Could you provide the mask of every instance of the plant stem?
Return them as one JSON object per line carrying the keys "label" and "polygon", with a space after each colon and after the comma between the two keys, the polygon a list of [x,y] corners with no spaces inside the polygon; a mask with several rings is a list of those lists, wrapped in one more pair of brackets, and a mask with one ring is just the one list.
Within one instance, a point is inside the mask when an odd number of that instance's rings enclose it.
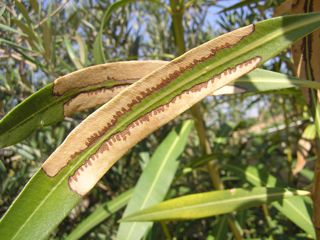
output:
{"label": "plant stem", "polygon": [[[316,126],[317,138],[315,141],[316,159],[314,173],[312,196],[313,204],[313,224],[315,229],[316,235],[316,239],[320,240],[320,105],[319,96],[320,92],[316,91],[310,90],[307,96],[306,101],[311,110],[312,115]],[[299,56],[296,57],[295,62],[296,72],[299,78],[311,80],[316,81],[320,81],[319,76],[319,65],[318,63],[320,59],[318,54],[316,52],[319,47],[320,43],[317,39],[319,35],[319,29],[313,33],[305,37],[302,41],[297,43],[297,49],[299,49]],[[292,12],[294,13],[313,12],[320,11],[319,5],[315,4],[320,0],[305,0],[301,2],[304,8],[300,8],[298,4],[292,4]],[[316,67],[312,68],[312,63],[314,63]],[[301,58],[303,61],[299,62]],[[310,101],[309,101],[308,97],[310,97]],[[311,57],[313,54],[314,58]]]}
{"label": "plant stem", "polygon": [[272,221],[272,217],[271,219],[269,211],[268,206],[267,204],[263,204],[262,207],[263,213],[265,217],[265,219],[267,223],[269,229],[271,230],[270,235],[270,239],[273,240],[274,238],[272,233],[272,229],[276,228],[275,227],[274,223]]}
{"label": "plant stem", "polygon": [[166,239],[172,239],[171,235],[167,226],[165,222],[161,221],[160,223],[164,234]]}
{"label": "plant stem", "polygon": [[[184,37],[183,18],[184,8],[184,0],[181,1],[177,0],[170,0],[170,3],[173,25],[175,41],[178,51],[178,55],[182,55],[186,50],[185,42]],[[203,114],[200,103],[193,106],[190,110],[195,122],[195,127],[198,134],[202,155],[208,155],[212,154],[212,150],[209,142],[206,136],[206,132],[205,125],[203,119]],[[207,165],[213,187],[218,190],[224,189],[223,182],[221,181],[219,172],[218,165],[211,160]],[[227,217],[229,226],[234,235],[235,239],[239,240],[243,239],[235,220],[233,216],[230,213]]]}
{"label": "plant stem", "polygon": [[320,104],[318,100],[315,96],[316,92],[312,91],[312,98],[315,112],[314,116],[317,134],[317,138],[315,142],[316,156],[316,160],[314,172],[313,187],[312,191],[313,209],[313,222],[317,238],[317,240],[320,240],[320,116],[319,118],[320,110]]}
{"label": "plant stem", "polygon": [[283,112],[284,119],[285,125],[286,144],[286,149],[285,149],[287,157],[288,176],[287,179],[289,186],[291,183],[293,178],[292,165],[292,154],[290,137],[289,126],[290,123],[289,118],[287,112],[288,112],[286,108],[286,101],[285,97],[281,97],[283,98],[280,98],[281,105]]}

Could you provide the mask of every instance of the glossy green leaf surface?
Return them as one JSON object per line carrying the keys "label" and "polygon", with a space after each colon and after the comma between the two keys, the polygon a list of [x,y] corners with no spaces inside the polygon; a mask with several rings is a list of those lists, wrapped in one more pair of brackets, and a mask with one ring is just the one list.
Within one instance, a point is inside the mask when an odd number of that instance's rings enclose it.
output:
{"label": "glossy green leaf surface", "polygon": [[127,191],[116,197],[110,201],[108,201],[101,205],[97,207],[95,211],[88,216],[88,217],[81,221],[79,225],[66,237],[66,240],[75,240],[79,239],[87,233],[93,228],[113,214],[124,207],[129,201],[132,196],[133,189],[131,189]]}
{"label": "glossy green leaf surface", "polygon": [[286,48],[294,41],[320,27],[320,13],[281,17],[270,19],[235,31],[208,42],[184,54],[163,67],[158,69],[121,92],[109,102],[97,110],[72,131],[64,142],[48,159],[43,166],[32,178],[0,221],[0,234],[5,239],[43,239],[53,230],[79,201],[81,197],[86,194],[117,160],[139,141],[161,126],[174,118],[211,93],[225,86],[237,78],[245,74]]}
{"label": "glossy green leaf surface", "polygon": [[229,7],[223,9],[219,12],[225,12],[237,9],[243,7],[247,6],[253,3],[257,3],[260,1],[258,0],[244,0],[242,1],[241,1]]}
{"label": "glossy green leaf surface", "polygon": [[[179,130],[177,129],[172,130],[159,146],[148,163],[137,183],[132,197],[129,202],[123,215],[125,216],[142,209],[162,201],[165,197],[173,179],[179,164],[178,158],[183,151],[187,142],[189,134],[192,128],[192,121],[189,120],[184,122]],[[123,223],[120,224],[117,234],[117,239],[121,240],[126,239],[134,240],[135,239],[141,239],[152,225],[152,222],[140,223]]]}
{"label": "glossy green leaf surface", "polygon": [[226,236],[225,237],[227,230],[228,232],[228,226],[227,217],[229,216],[225,215],[221,215],[223,216],[220,216],[217,223],[214,227],[213,229],[213,233],[212,234],[215,240],[224,240]]}
{"label": "glossy green leaf surface", "polygon": [[302,196],[310,193],[306,191],[292,191],[282,188],[270,188],[258,187],[260,188],[247,189],[237,189],[223,190],[189,195],[169,200],[130,215],[124,218],[123,221],[151,221],[174,220],[183,220],[203,218],[232,212],[257,206],[275,201],[282,201],[286,198],[292,197],[298,195]]}

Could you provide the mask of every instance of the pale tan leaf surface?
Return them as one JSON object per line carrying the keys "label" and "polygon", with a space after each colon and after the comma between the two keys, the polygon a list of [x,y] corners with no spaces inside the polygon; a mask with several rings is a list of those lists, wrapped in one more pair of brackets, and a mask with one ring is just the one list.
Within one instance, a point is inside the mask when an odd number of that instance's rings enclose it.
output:
{"label": "pale tan leaf surface", "polygon": [[[244,28],[239,29],[221,36],[202,45],[196,49],[190,51],[166,65],[159,70],[152,73],[132,85],[120,93],[108,103],[99,109],[91,115],[83,122],[68,136],[64,142],[48,159],[43,165],[43,169],[48,176],[55,176],[72,159],[79,153],[83,151],[97,141],[105,142],[96,151],[69,179],[69,186],[76,192],[83,195],[89,191],[95,184],[114,163],[118,159],[129,149],[136,144],[139,140],[169,121],[172,117],[181,113],[206,96],[244,74],[256,68],[261,60],[260,57],[253,58],[231,69],[226,70],[209,81],[194,87],[173,98],[170,102],[155,109],[136,120],[120,132],[112,135],[106,141],[99,138],[110,130],[122,115],[129,111],[146,96],[160,89],[178,76],[183,72],[194,66],[199,62],[204,61],[212,56],[221,49],[234,45],[253,31],[253,26],[251,25]],[[60,88],[59,92],[64,91],[65,88]],[[77,141],[77,145],[69,144]]]}
{"label": "pale tan leaf surface", "polygon": [[297,161],[292,171],[293,175],[296,176],[304,167],[307,162],[308,153],[310,150],[312,145],[311,145],[310,141],[308,141],[305,139],[301,138],[298,142],[297,159]]}

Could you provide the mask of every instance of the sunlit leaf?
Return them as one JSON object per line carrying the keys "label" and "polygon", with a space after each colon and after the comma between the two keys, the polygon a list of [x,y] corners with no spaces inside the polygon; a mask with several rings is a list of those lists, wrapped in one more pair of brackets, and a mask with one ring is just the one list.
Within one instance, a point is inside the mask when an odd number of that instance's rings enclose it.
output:
{"label": "sunlit leaf", "polygon": [[189,195],[165,201],[156,205],[137,212],[126,217],[121,221],[128,221],[132,222],[139,221],[151,221],[174,220],[185,220],[202,218],[224,214],[249,208],[259,206],[265,203],[270,203],[274,201],[282,201],[287,198],[295,196],[302,196],[309,195],[309,192],[305,191],[292,191],[282,188],[269,188],[259,187],[261,188],[245,189],[233,189],[202,193]]}
{"label": "sunlit leaf", "polygon": [[[126,216],[134,212],[160,202],[164,199],[173,179],[179,164],[177,159],[184,149],[188,139],[188,137],[192,127],[192,121],[185,121],[179,130],[177,129],[171,131],[169,135],[165,138],[156,150],[143,172],[136,186],[132,197],[123,215]],[[128,239],[132,240],[137,239],[141,239],[145,234],[148,229],[153,225],[150,221],[145,223],[121,223],[117,235],[117,239]]]}
{"label": "sunlit leaf", "polygon": [[127,204],[130,199],[132,195],[133,189],[131,189],[114,198],[113,200],[105,202],[105,203],[97,207],[95,211],[91,213],[88,217],[81,221],[81,222],[66,238],[66,240],[74,240],[79,239],[87,233],[94,227],[122,208]]}

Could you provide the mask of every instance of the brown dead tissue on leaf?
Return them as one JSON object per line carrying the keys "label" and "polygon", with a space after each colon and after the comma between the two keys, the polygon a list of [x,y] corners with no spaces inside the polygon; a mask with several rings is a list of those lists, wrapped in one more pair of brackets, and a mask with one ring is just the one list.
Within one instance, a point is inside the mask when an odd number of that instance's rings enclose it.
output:
{"label": "brown dead tissue on leaf", "polygon": [[61,95],[70,90],[78,88],[81,88],[98,84],[111,80],[122,82],[123,84],[132,82],[138,80],[153,71],[167,63],[166,61],[154,60],[150,60],[146,61],[128,61],[109,63],[103,64],[82,69],[66,75],[59,78],[54,81],[53,93],[57,95]]}
{"label": "brown dead tissue on leaf", "polygon": [[297,159],[297,161],[292,171],[293,175],[295,176],[303,169],[307,162],[308,153],[310,150],[312,146],[310,142],[310,141],[307,140],[302,138],[298,141]]}
{"label": "brown dead tissue on leaf", "polygon": [[[97,141],[105,134],[116,124],[118,119],[131,110],[133,106],[138,104],[147,96],[159,90],[167,84],[174,80],[185,71],[190,70],[195,64],[214,56],[219,51],[224,48],[228,48],[239,42],[254,31],[254,26],[250,25],[236,30],[216,38],[186,53],[180,57],[152,72],[143,78],[122,91],[107,103],[98,109],[72,131],[65,140],[46,161],[43,165],[43,169],[48,176],[54,176],[76,156]],[[242,75],[254,69],[261,60],[258,57],[248,62],[239,65],[243,68],[235,72],[231,69],[227,69],[224,74],[227,76],[215,82],[214,87],[208,88],[210,92],[206,92],[200,97],[196,94],[188,95],[183,104],[182,108],[171,110],[177,112],[173,115],[167,110],[167,114],[163,115],[163,120],[147,126],[146,129],[141,130],[142,133],[136,135],[136,139],[140,139],[142,134],[149,134],[148,128],[156,129],[164,122],[168,122],[171,118],[176,116],[183,111],[187,109],[194,100],[193,95],[198,96],[197,101],[210,94],[215,90],[228,84],[233,80]],[[129,150],[126,146],[123,146],[121,152]],[[233,79],[229,78],[233,75]],[[95,179],[99,179],[98,175]]]}
{"label": "brown dead tissue on leaf", "polygon": [[262,58],[257,57],[238,65],[234,68],[228,69],[206,82],[197,85],[175,97],[168,103],[157,108],[146,114],[130,124],[126,129],[112,136],[102,144],[98,151],[94,154],[78,169],[75,172],[69,179],[69,185],[72,190],[82,196],[92,189],[96,183],[115,162],[120,158],[131,148],[143,138],[187,109],[200,100],[212,93],[216,87],[216,83],[220,80],[229,81],[243,75],[243,72],[248,72],[257,67]]}
{"label": "brown dead tissue on leaf", "polygon": [[85,110],[94,107],[101,105],[109,101],[110,100],[119,93],[119,92],[128,87],[128,85],[120,85],[109,88],[103,88],[96,90],[88,92],[81,93],[64,104],[64,116],[71,116],[73,113]]}

